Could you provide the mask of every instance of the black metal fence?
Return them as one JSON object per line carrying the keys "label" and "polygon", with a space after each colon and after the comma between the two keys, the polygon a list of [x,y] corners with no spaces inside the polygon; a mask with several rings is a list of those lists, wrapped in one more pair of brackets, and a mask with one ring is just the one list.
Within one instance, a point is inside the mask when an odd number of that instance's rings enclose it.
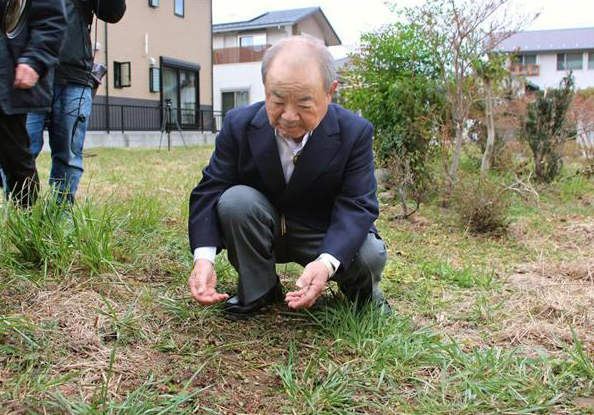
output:
{"label": "black metal fence", "polygon": [[93,131],[118,131],[123,133],[127,131],[160,131],[167,128],[176,129],[178,125],[182,130],[194,130],[218,132],[222,124],[223,115],[220,111],[172,108],[169,117],[167,108],[148,106],[125,105],[98,103],[93,103],[91,118],[88,130]]}

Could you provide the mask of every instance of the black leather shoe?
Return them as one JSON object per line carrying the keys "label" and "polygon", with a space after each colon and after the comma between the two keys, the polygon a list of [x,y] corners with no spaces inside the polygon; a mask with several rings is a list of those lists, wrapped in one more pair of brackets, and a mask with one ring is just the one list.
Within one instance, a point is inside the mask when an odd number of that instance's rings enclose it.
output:
{"label": "black leather shoe", "polygon": [[238,296],[234,296],[228,299],[224,305],[223,312],[225,317],[232,320],[238,320],[251,318],[260,310],[265,307],[273,304],[281,300],[283,296],[282,287],[278,279],[277,282],[269,291],[259,298],[251,302],[244,304],[239,300]]}
{"label": "black leather shoe", "polygon": [[377,305],[381,311],[381,314],[386,317],[389,317],[393,315],[393,311],[390,305],[386,299],[383,299],[380,304],[377,304]]}

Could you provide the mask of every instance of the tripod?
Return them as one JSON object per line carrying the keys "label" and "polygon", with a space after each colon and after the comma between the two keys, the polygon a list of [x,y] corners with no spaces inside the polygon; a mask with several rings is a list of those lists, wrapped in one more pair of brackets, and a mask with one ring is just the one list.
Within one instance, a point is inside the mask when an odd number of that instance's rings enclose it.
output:
{"label": "tripod", "polygon": [[167,134],[167,147],[169,152],[171,148],[171,129],[173,122],[174,119],[175,125],[185,147],[187,148],[187,144],[182,133],[182,131],[178,121],[177,116],[173,117],[172,114],[172,103],[170,99],[166,99],[165,102],[166,107],[161,128],[161,133],[159,143],[159,151],[160,151],[163,138],[164,134]]}

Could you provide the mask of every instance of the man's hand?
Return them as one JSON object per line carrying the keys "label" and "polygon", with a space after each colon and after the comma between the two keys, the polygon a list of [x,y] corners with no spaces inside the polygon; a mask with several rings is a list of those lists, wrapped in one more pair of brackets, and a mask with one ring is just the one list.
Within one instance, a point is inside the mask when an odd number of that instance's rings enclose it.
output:
{"label": "man's hand", "polygon": [[189,278],[188,282],[191,292],[192,298],[202,305],[212,305],[224,301],[228,299],[228,294],[221,294],[216,291],[217,277],[213,264],[208,260],[200,259],[195,262],[194,267]]}
{"label": "man's hand", "polygon": [[329,276],[328,270],[322,262],[318,261],[313,261],[306,266],[302,274],[296,283],[299,290],[287,293],[285,299],[289,307],[290,308],[295,309],[310,308],[323,293]]}
{"label": "man's hand", "polygon": [[18,64],[15,71],[14,87],[20,89],[30,89],[34,87],[37,83],[39,79],[38,73],[30,66],[26,64]]}

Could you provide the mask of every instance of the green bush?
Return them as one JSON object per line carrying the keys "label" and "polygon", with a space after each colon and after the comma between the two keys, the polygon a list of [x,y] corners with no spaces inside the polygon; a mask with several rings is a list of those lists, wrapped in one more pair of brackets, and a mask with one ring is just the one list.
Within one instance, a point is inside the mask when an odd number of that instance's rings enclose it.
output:
{"label": "green bush", "polygon": [[408,198],[420,203],[431,180],[428,167],[437,147],[433,145],[444,111],[445,104],[443,95],[439,88],[439,69],[433,51],[417,25],[400,23],[385,27],[380,30],[362,35],[360,51],[350,57],[351,62],[341,75],[345,85],[341,90],[341,99],[346,107],[357,112],[374,124],[374,148],[379,164],[390,169],[392,182],[397,187],[401,204],[405,204]]}
{"label": "green bush", "polygon": [[528,105],[528,112],[523,127],[523,138],[528,144],[533,152],[535,167],[535,177],[542,182],[551,183],[559,174],[563,166],[563,147],[565,142],[570,135],[566,118],[567,113],[573,98],[573,90],[574,82],[571,74],[562,80],[558,89],[549,90],[545,93],[539,92],[536,100]]}

